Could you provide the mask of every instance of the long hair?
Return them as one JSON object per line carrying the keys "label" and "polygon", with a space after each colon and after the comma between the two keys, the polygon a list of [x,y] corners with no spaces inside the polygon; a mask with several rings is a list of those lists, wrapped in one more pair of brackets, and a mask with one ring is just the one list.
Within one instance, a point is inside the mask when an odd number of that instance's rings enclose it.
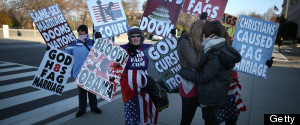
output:
{"label": "long hair", "polygon": [[224,27],[220,22],[220,21],[215,20],[213,21],[207,21],[203,27],[202,33],[206,36],[204,37],[208,37],[212,34],[214,34],[216,36],[220,37],[225,38],[227,44],[228,43],[230,46],[229,36],[226,29]]}
{"label": "long hair", "polygon": [[197,20],[193,22],[190,28],[189,33],[189,42],[191,46],[195,49],[197,53],[201,50],[202,38],[202,29],[205,23],[205,20]]}

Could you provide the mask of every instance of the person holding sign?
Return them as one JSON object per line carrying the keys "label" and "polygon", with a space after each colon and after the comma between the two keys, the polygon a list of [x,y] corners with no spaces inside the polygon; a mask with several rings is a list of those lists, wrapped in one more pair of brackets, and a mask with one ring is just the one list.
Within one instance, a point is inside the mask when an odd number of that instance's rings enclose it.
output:
{"label": "person holding sign", "polygon": [[[89,53],[89,52],[93,45],[94,41],[94,40],[89,38],[88,31],[88,29],[86,25],[80,25],[77,30],[78,34],[78,39],[69,44],[64,50],[66,52],[74,56],[74,65],[71,74],[71,78],[75,80],[83,64]],[[98,114],[100,114],[102,111],[98,108],[97,107],[97,100],[96,95],[93,94],[80,87],[78,87],[79,93],[79,110],[76,114],[76,117],[81,117],[86,111],[87,99],[87,95],[88,93],[90,107],[92,111]],[[99,37],[99,31],[96,36],[95,34],[95,38],[100,37],[102,36],[100,35]]]}
{"label": "person holding sign", "polygon": [[148,93],[142,92],[141,88],[145,87],[147,83],[145,81],[147,80],[143,76],[144,73],[147,73],[148,63],[148,59],[143,50],[147,49],[152,44],[143,44],[145,38],[144,37],[142,30],[134,26],[128,32],[128,37],[129,43],[120,46],[129,52],[130,57],[127,63],[123,74],[120,81],[123,100],[125,113],[125,124],[128,125],[151,124],[157,124],[158,112],[153,102]]}
{"label": "person holding sign", "polygon": [[[200,69],[199,68],[201,56],[203,56],[203,47],[201,46],[202,40],[202,29],[205,22],[204,20],[198,20],[193,22],[188,33],[185,33],[181,35],[180,40],[178,44],[177,49],[181,67],[196,70]],[[182,83],[179,85],[179,89],[180,95],[182,99],[182,114],[181,125],[190,125],[195,114],[195,112],[198,106],[199,105],[197,101],[196,86],[194,82],[191,82],[184,79],[182,79]]]}
{"label": "person holding sign", "polygon": [[[204,54],[201,58],[200,65],[199,64],[200,70],[196,71],[189,69],[183,68],[180,70],[180,74],[183,78],[192,82],[197,83],[197,96],[198,102],[202,108],[202,116],[206,124],[213,125],[217,124],[217,111],[226,104],[226,98],[231,80],[231,71],[234,67],[235,63],[240,62],[241,58],[240,54],[230,46],[228,44],[228,35],[225,29],[219,21],[207,21],[204,26],[202,31],[204,39],[202,45],[204,48]],[[205,36],[210,36],[214,34],[214,37],[205,39]]]}

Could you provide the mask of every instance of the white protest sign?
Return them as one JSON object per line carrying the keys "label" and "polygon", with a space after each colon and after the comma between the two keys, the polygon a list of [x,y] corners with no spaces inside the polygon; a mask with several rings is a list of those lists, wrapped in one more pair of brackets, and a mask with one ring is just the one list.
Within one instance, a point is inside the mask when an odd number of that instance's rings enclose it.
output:
{"label": "white protest sign", "polygon": [[58,49],[63,47],[76,40],[76,38],[67,22],[58,5],[59,4],[55,4],[50,6],[33,12],[29,14],[33,20],[33,21],[36,25],[39,31],[43,37],[47,45],[53,47],[58,48]]}
{"label": "white protest sign", "polygon": [[120,80],[122,75],[129,56],[128,57],[127,51],[122,48],[108,39],[106,39],[100,38],[102,39],[97,39],[94,44],[79,73],[75,81],[76,85],[94,94],[99,96],[104,99],[108,101],[112,101],[114,95],[116,90],[116,87],[120,84]]}
{"label": "white protest sign", "polygon": [[238,18],[238,22],[234,37],[233,45],[232,45],[235,49],[239,51],[242,57],[242,60],[238,63],[236,65],[234,69],[235,70],[256,76],[264,78],[268,77],[267,76],[267,70],[268,68],[266,64],[266,61],[270,59],[273,50],[278,29],[278,23],[271,22],[242,15]]}
{"label": "white protest sign", "polygon": [[47,50],[38,70],[33,80],[32,85],[33,87],[50,91],[58,95],[61,95],[63,91],[64,87],[67,82],[69,76],[73,66],[73,56],[66,53],[60,50],[53,48],[49,49],[51,50]]}
{"label": "white protest sign", "polygon": [[125,33],[129,30],[129,26],[126,17],[121,1],[121,0],[95,0],[86,0],[94,25],[94,29],[102,34],[102,38],[107,38],[118,35],[124,33]]}

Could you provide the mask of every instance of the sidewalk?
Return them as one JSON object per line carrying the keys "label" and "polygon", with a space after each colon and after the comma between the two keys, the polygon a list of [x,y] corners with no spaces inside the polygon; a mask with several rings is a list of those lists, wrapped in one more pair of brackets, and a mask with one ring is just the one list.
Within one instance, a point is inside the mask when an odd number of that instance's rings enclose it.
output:
{"label": "sidewalk", "polygon": [[[241,112],[239,119],[237,124],[244,125],[264,125],[264,114],[300,114],[300,99],[298,96],[300,93],[299,89],[300,87],[299,80],[300,68],[299,63],[294,63],[293,61],[289,61],[280,53],[275,48],[273,52],[273,56],[275,57],[273,65],[269,70],[267,79],[257,78],[243,73],[239,73],[239,79],[242,86],[242,98],[247,108],[247,112]],[[88,112],[83,116],[79,118],[75,118],[75,113],[65,116],[72,119],[67,120],[66,118],[52,123],[51,124],[73,125],[86,124],[99,124],[116,125],[120,125],[124,124],[124,116],[123,105],[121,95],[117,95],[119,96],[113,102],[105,104],[98,106],[102,109],[103,113],[99,115],[91,112]],[[179,94],[169,94],[169,101],[170,103],[168,108],[159,113],[158,122],[159,125],[176,125],[180,124],[181,114],[181,99]],[[192,125],[204,124],[201,113],[201,109],[198,108],[193,120]]]}

